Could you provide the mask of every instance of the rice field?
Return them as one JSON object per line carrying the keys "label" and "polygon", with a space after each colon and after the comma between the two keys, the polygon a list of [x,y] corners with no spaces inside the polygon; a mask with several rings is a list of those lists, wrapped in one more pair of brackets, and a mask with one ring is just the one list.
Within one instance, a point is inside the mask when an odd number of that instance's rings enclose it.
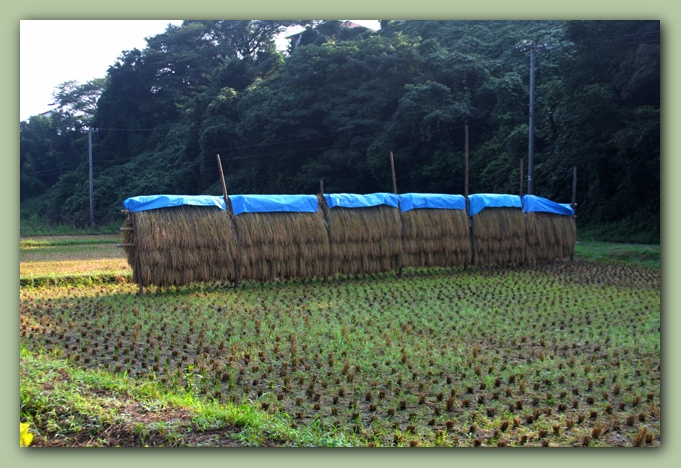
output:
{"label": "rice field", "polygon": [[[67,362],[70,368],[97,371],[155,385],[166,392],[186,392],[205,402],[230,408],[244,405],[268,417],[281,418],[292,432],[313,430],[363,446],[551,446],[658,446],[660,442],[660,269],[652,267],[578,259],[572,262],[501,268],[407,268],[401,277],[389,274],[254,283],[244,282],[237,290],[220,281],[165,288],[149,287],[143,296],[136,295],[138,286],[124,283],[22,287],[20,291],[20,341],[25,350]],[[41,440],[77,436],[53,432],[35,411],[21,415],[31,421]],[[164,444],[191,445],[187,438]]]}

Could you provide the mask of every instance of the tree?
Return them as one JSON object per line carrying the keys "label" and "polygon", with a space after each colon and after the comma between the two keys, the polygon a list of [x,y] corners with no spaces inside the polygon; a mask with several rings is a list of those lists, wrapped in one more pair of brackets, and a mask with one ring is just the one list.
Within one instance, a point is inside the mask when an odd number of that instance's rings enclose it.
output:
{"label": "tree", "polygon": [[235,57],[239,58],[254,57],[259,53],[274,50],[274,38],[288,27],[296,25],[304,25],[310,23],[309,21],[279,20],[222,20],[209,22],[214,34],[214,38],[224,52],[224,57]]}
{"label": "tree", "polygon": [[56,112],[49,117],[43,116],[33,116],[29,120],[20,123],[20,197],[22,201],[41,194],[56,183],[62,174],[75,170],[84,161],[83,156],[87,151],[85,130],[82,121],[76,117]]}
{"label": "tree", "polygon": [[660,29],[658,21],[570,21],[565,24],[565,35],[570,44],[562,64],[562,80],[553,87],[551,99],[558,103],[554,111],[558,132],[553,152],[563,162],[561,172],[566,172],[572,164],[578,167],[580,176],[579,181],[580,217],[589,222],[626,225],[631,228],[659,234],[660,131],[659,54]]}
{"label": "tree", "polygon": [[103,91],[106,87],[106,78],[102,78],[89,81],[84,84],[80,84],[74,80],[64,82],[59,85],[53,93],[54,102],[51,105],[57,106],[57,111],[63,114],[71,116],[78,116],[85,122],[89,121],[95,114],[97,109],[97,102]]}

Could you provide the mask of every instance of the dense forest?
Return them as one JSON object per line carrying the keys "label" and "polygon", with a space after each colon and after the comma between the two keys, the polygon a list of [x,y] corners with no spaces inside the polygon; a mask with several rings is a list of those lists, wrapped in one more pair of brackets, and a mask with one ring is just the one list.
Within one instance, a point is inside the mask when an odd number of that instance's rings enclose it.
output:
{"label": "dense forest", "polygon": [[[381,21],[380,31],[348,26],[338,21],[186,21],[180,26],[169,25],[164,33],[147,39],[145,50],[124,50],[105,76],[87,83],[67,82],[54,89],[55,109],[49,116],[38,115],[20,123],[20,195],[22,216],[39,216],[50,221],[86,225],[89,221],[88,136],[92,138],[95,219],[98,224],[121,220],[122,201],[131,196],[157,194],[222,194],[215,154],[220,154],[229,193],[317,193],[322,178],[326,193],[392,191],[389,153],[394,153],[398,192],[464,193],[465,130],[468,126],[470,193],[519,193],[520,159],[527,175],[530,47],[536,47],[534,193],[563,203],[571,200],[573,167],[577,167],[578,227],[609,233],[625,239],[660,242],[660,21]],[[293,24],[305,29],[284,53],[276,51],[274,38]]]}

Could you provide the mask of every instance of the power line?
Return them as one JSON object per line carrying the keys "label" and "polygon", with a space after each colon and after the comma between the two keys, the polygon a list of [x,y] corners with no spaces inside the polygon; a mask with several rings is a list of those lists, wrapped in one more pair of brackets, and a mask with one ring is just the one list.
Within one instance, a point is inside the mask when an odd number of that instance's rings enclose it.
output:
{"label": "power line", "polygon": [[[345,133],[331,133],[318,137],[303,139],[287,140],[261,145],[234,147],[213,148],[208,151],[206,150],[187,152],[183,152],[180,154],[187,156],[197,155],[208,152],[213,153],[228,153],[242,151],[250,149],[266,148],[272,146],[281,146],[285,144],[305,142],[341,135],[342,136],[365,132],[380,130],[387,130],[385,126],[372,129]],[[308,148],[293,148],[285,151],[271,152],[230,157],[227,159],[232,160],[249,159],[263,157],[271,157],[290,153],[314,151],[348,147],[356,143],[352,142],[345,143],[336,143],[331,145]],[[413,135],[423,135],[451,131],[465,128],[464,124],[449,126],[437,129],[430,129],[410,133]],[[99,166],[104,162],[110,167],[131,162],[132,159],[101,160],[94,163]],[[474,127],[491,124],[499,121],[499,118],[491,118],[484,121],[469,124],[468,127]],[[505,120],[521,120],[529,117],[529,113],[524,115],[518,115]],[[542,112],[536,112],[535,116],[548,115]]]}
{"label": "power line", "polygon": [[29,174],[33,176],[40,175],[49,175],[61,173],[82,165],[84,163],[80,163],[74,164],[58,167],[60,168],[55,168],[38,171],[31,171],[25,168],[22,170],[29,172]]}

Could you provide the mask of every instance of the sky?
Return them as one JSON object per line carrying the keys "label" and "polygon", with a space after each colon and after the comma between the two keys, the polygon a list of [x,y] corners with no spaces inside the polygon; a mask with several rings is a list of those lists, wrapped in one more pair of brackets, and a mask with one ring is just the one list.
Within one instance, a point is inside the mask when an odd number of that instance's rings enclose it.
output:
{"label": "sky", "polygon": [[[104,78],[108,68],[114,64],[123,51],[135,48],[142,50],[146,45],[145,39],[164,32],[168,24],[182,24],[180,20],[21,20],[20,28],[20,121],[26,120],[30,117],[50,110],[55,88],[63,82],[74,80],[81,84],[96,78]],[[352,20],[353,22],[375,29],[379,29],[378,21],[364,20]]]}

